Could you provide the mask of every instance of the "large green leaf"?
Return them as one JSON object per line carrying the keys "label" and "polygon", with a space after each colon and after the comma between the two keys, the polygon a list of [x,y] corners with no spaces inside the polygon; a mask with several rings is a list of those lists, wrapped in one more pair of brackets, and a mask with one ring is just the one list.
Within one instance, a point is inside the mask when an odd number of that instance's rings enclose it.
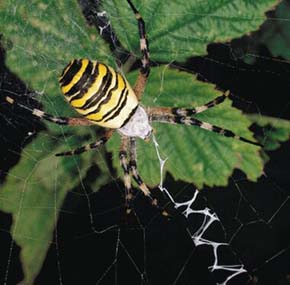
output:
{"label": "large green leaf", "polygon": [[[77,1],[41,1],[37,0],[31,1],[12,0],[1,3],[0,18],[0,28],[4,35],[5,41],[12,41],[12,47],[7,53],[7,64],[11,70],[15,72],[32,89],[38,93],[37,99],[41,102],[45,111],[53,115],[62,116],[72,115],[76,117],[77,113],[65,102],[65,98],[61,94],[58,82],[58,77],[68,62],[75,58],[88,58],[101,60],[113,64],[114,60],[110,57],[110,53],[107,46],[101,38],[97,36],[97,31],[89,27],[86,23]],[[63,140],[63,150],[71,149],[81,142],[85,143],[96,140],[96,132],[102,131],[102,128],[95,127],[77,128],[68,128],[47,124],[47,127],[53,131],[53,135],[59,137],[59,140]],[[70,137],[74,134],[75,138]]]}
{"label": "large green leaf", "polygon": [[[191,56],[205,55],[207,44],[215,42],[223,42],[243,35],[244,34],[257,29],[266,20],[265,11],[270,9],[280,1],[274,0],[257,0],[253,1],[243,0],[216,0],[200,1],[194,0],[186,1],[182,0],[174,1],[146,0],[134,0],[133,2],[141,14],[147,25],[147,32],[150,43],[151,56],[153,60],[169,62],[172,61],[183,61]],[[114,0],[102,1],[105,10],[108,11],[114,30],[124,46],[130,51],[137,53],[139,49],[138,32],[135,18],[126,1]]]}
{"label": "large green leaf", "polygon": [[[56,102],[60,102],[64,99],[59,95],[60,91],[58,85],[58,77],[61,73],[63,68],[74,58],[89,58],[107,62],[112,64],[113,60],[110,61],[109,52],[107,47],[97,34],[97,31],[86,24],[80,8],[76,1],[41,1],[37,0],[31,1],[11,0],[1,4],[0,17],[0,30],[4,35],[5,41],[12,41],[12,47],[7,54],[7,65],[35,90],[50,95],[49,101],[60,100]],[[56,108],[52,105],[52,112]]]}
{"label": "large green leaf", "polygon": [[[82,144],[95,141],[101,128],[68,128],[47,124],[49,130],[42,134],[24,149],[20,162],[9,174],[5,183],[1,188],[0,197],[0,209],[13,214],[12,237],[21,248],[21,259],[23,266],[25,284],[32,284],[43,263],[48,248],[53,238],[53,233],[57,218],[67,191],[77,188],[85,178],[88,170],[92,166],[97,164],[100,170],[95,179],[89,181],[92,189],[97,190],[111,179],[102,152],[93,152],[77,157],[58,158],[53,155],[56,153],[66,151]],[[96,30],[92,30],[86,25],[76,1],[12,1],[1,2],[0,19],[1,30],[4,34],[5,42],[12,41],[12,48],[7,53],[7,65],[32,88],[43,95],[38,97],[47,112],[57,115],[77,114],[69,108],[60,92],[57,79],[65,65],[74,58],[84,57],[105,60],[109,53],[103,41],[96,37]]]}
{"label": "large green leaf", "polygon": [[[10,173],[5,184],[1,189],[0,208],[13,214],[12,236],[22,248],[21,257],[23,264],[26,284],[32,283],[42,263],[51,239],[58,212],[67,191],[77,186],[84,178],[89,167],[100,160],[100,153],[91,152],[76,158],[54,158],[54,153],[69,149],[95,139],[98,128],[73,128],[57,127],[47,124],[49,130],[24,149],[21,161]],[[96,36],[96,32],[86,25],[76,1],[58,1],[54,0],[36,1],[9,0],[1,2],[0,19],[0,28],[7,41],[12,41],[12,47],[7,54],[7,65],[32,88],[43,94],[39,99],[44,106],[44,110],[56,115],[75,114],[64,102],[58,87],[57,78],[68,61],[74,58],[85,57],[101,60],[114,66],[113,60],[105,44]],[[174,60],[184,60],[190,56],[205,54],[207,43],[228,40],[258,28],[265,18],[264,12],[277,2],[273,0],[245,1],[246,0],[220,1],[135,1],[147,24],[152,59],[168,63]],[[262,172],[262,164],[256,147],[219,136],[193,127],[169,126],[154,124],[156,134],[163,156],[168,156],[167,169],[177,179],[181,179],[199,185],[225,185],[234,167],[239,167],[254,181]],[[160,67],[152,70],[143,105],[192,106],[204,103],[219,94],[212,85],[199,82],[190,75]],[[139,50],[136,21],[126,1],[103,1],[114,28],[123,45],[130,51],[137,54]],[[230,101],[198,117],[204,120],[234,130],[240,135],[251,138],[251,134],[248,130],[249,122],[238,110],[232,108]],[[159,180],[159,166],[153,143],[138,142],[139,167],[144,180],[151,185],[156,185]],[[117,133],[108,146],[114,155],[114,164],[122,176],[117,157],[118,147],[118,138]],[[95,178],[95,190],[110,177],[106,173],[106,165],[102,163],[104,176]],[[131,74],[130,79],[135,78],[136,74]]]}
{"label": "large green leaf", "polygon": [[271,22],[266,23],[264,27],[262,32],[259,36],[259,40],[267,46],[273,55],[276,57],[280,56],[286,59],[290,59],[290,34],[289,23],[290,5],[289,1],[283,1],[277,8],[275,12],[275,17],[276,17],[275,21],[271,20]]}
{"label": "large green leaf", "polygon": [[0,209],[13,214],[13,225],[11,231],[13,238],[21,248],[21,259],[25,276],[25,284],[31,284],[35,278],[41,267],[48,248],[53,238],[53,233],[57,220],[59,210],[60,210],[67,191],[80,184],[80,177],[84,177],[86,172],[92,162],[88,157],[84,159],[77,158],[68,160],[60,160],[51,153],[52,149],[61,151],[63,147],[52,135],[42,134],[26,148],[21,160],[8,175],[5,185],[1,188],[0,197]]}
{"label": "large green leaf", "polygon": [[[226,185],[229,177],[235,168],[239,168],[244,171],[250,180],[256,180],[262,173],[263,166],[258,147],[232,139],[191,126],[175,126],[156,123],[153,126],[156,132],[156,137],[164,158],[168,157],[165,169],[171,173],[174,178],[194,183],[200,188],[205,184],[210,185]],[[201,82],[188,73],[171,70],[165,65],[158,68],[153,68],[150,77],[142,103],[147,106],[158,106],[187,107],[201,105],[222,94],[211,84]],[[226,102],[197,116],[198,119],[229,129],[241,136],[251,139],[252,135],[248,128],[251,124],[240,111],[232,107],[229,98]],[[153,143],[148,143],[138,140],[138,165],[145,182],[152,186],[157,185],[160,180],[159,161]],[[117,147],[120,143],[117,135],[107,144],[114,155],[114,165],[118,167]],[[130,74],[129,79],[136,76],[136,74]]]}
{"label": "large green leaf", "polygon": [[[274,57],[281,57],[285,59],[290,59],[290,31],[289,27],[290,3],[288,0],[282,0],[275,10],[267,20],[261,27],[258,33],[254,33],[251,43],[247,47],[247,51],[245,54],[244,60],[249,64],[253,64],[259,57],[259,51],[261,47],[261,44],[266,46]],[[283,62],[283,59],[275,59],[277,60]]]}

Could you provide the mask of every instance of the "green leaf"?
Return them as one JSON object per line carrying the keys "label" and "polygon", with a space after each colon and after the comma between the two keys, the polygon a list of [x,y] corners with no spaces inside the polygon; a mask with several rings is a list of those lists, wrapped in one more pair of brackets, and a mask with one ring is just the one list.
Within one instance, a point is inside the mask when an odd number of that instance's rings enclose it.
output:
{"label": "green leaf", "polygon": [[290,59],[290,36],[289,23],[290,5],[289,1],[283,1],[277,8],[275,12],[275,16],[276,20],[270,22],[265,24],[263,29],[259,36],[260,42],[265,44],[269,49],[273,55],[273,56],[278,57],[280,56],[286,59]]}
{"label": "green leaf", "polygon": [[254,123],[255,123],[260,126],[263,127],[263,137],[260,138],[262,144],[263,143],[264,145],[263,149],[268,150],[273,150],[277,149],[280,145],[280,143],[287,141],[290,137],[290,121],[282,119],[265,116],[255,114],[247,115],[247,117]]}
{"label": "green leaf", "polygon": [[[187,1],[133,0],[132,2],[135,4],[145,21],[152,59],[158,61],[185,61],[188,57],[193,56],[206,55],[206,51],[207,45],[214,42],[224,42],[241,36],[247,33],[258,29],[259,27],[266,19],[265,12],[270,9],[280,1],[274,0],[259,0],[253,1],[243,0],[223,1],[225,0],[205,1],[199,1],[195,0]],[[136,21],[126,1],[111,0],[109,1],[102,1],[104,8],[109,14],[114,30],[121,42],[127,49],[135,54],[139,54],[139,48],[138,33]]]}
{"label": "green leaf", "polygon": [[12,42],[12,47],[7,54],[7,65],[35,90],[40,92],[49,94],[51,99],[55,97],[59,97],[60,91],[57,80],[65,66],[74,58],[86,58],[97,59],[108,63],[113,64],[113,60],[108,57],[110,53],[107,47],[97,33],[96,29],[90,27],[86,24],[77,1],[35,1],[31,1],[11,0],[1,4],[0,17],[0,29],[6,40]]}
{"label": "green leaf", "polygon": [[[200,189],[205,184],[210,186],[219,185],[226,185],[229,177],[235,168],[239,168],[245,172],[248,178],[255,181],[262,173],[263,166],[258,147],[232,139],[192,126],[171,125],[155,123],[153,127],[156,132],[156,137],[161,149],[163,157],[168,157],[165,168],[174,178],[193,183]],[[146,106],[161,106],[182,107],[199,106],[211,100],[221,94],[211,84],[200,82],[193,76],[184,72],[173,71],[166,66],[162,66],[158,68],[152,68],[150,77],[142,103]],[[252,139],[252,135],[248,128],[251,122],[239,111],[231,106],[229,98],[226,102],[197,116],[198,119],[229,129],[241,136]],[[147,184],[155,187],[160,181],[159,161],[153,144],[138,140],[138,165],[141,175]],[[119,143],[119,139],[117,135],[108,143],[108,149],[112,151],[115,165],[121,175],[117,153],[117,147]],[[136,74],[130,74],[129,79],[136,78]]]}
{"label": "green leaf", "polygon": [[[88,26],[85,21],[77,1],[63,1],[49,0],[41,1],[37,0],[31,1],[11,0],[1,4],[0,16],[1,20],[0,25],[1,30],[4,34],[6,41],[10,40],[12,43],[12,47],[7,53],[7,65],[24,81],[34,90],[38,93],[38,99],[42,104],[45,111],[53,115],[60,116],[77,116],[77,114],[67,103],[61,93],[58,82],[58,77],[68,62],[75,58],[89,58],[107,62],[112,65],[114,61],[110,55],[109,49],[102,39],[98,35],[96,29]],[[64,145],[62,151],[78,146],[81,143],[85,144],[96,140],[99,134],[103,129],[99,127],[61,127],[57,125],[47,124],[47,126],[53,133]],[[53,154],[58,152],[52,149]]]}
{"label": "green leaf", "polygon": [[[257,60],[256,55],[259,51],[261,45],[265,45],[269,50],[274,57],[281,57],[285,59],[290,59],[290,35],[289,24],[290,4],[288,0],[283,0],[276,8],[274,13],[272,13],[270,18],[264,23],[258,33],[255,33],[251,45],[247,47],[247,52],[244,59],[248,64],[253,64]],[[283,59],[275,59],[279,60],[283,61]]]}
{"label": "green leaf", "polygon": [[[91,155],[87,155],[64,159],[60,159],[54,156],[53,151],[63,151],[63,146],[61,142],[52,135],[41,133],[25,150],[20,162],[10,171],[4,186],[1,187],[0,198],[0,210],[13,214],[13,224],[11,230],[12,236],[15,241],[21,248],[21,252],[20,256],[23,267],[25,284],[32,284],[41,267],[48,249],[53,239],[53,232],[57,222],[58,214],[61,209],[64,198],[68,191],[78,186],[84,178],[89,168],[93,163]],[[100,181],[96,177],[95,186],[100,182],[104,183],[103,175],[100,175]],[[99,154],[95,153],[95,157],[100,158]]]}
{"label": "green leaf", "polygon": [[[97,177],[94,186],[96,190],[111,177],[106,173],[107,169],[101,154],[92,152],[73,158],[54,158],[54,154],[96,139],[100,128],[68,128],[49,125],[49,130],[41,135],[22,151],[23,155],[18,165],[10,172],[6,182],[0,193],[0,209],[13,214],[12,234],[15,240],[21,247],[21,259],[23,264],[26,284],[32,284],[42,264],[48,247],[52,239],[53,231],[65,194],[84,179],[90,166],[96,163],[102,170],[103,175]],[[11,41],[12,47],[7,54],[7,65],[32,88],[42,94],[39,99],[48,113],[64,116],[75,114],[64,102],[59,90],[57,79],[63,68],[71,59],[85,57],[99,60],[114,66],[113,59],[106,45],[96,35],[96,31],[86,25],[76,1],[59,1],[53,0],[33,1],[11,0],[0,3],[0,28],[7,42]],[[272,0],[248,1],[244,0],[224,1],[160,1],[154,0],[136,1],[136,5],[144,17],[153,60],[168,62],[174,61],[183,61],[192,55],[205,55],[207,43],[225,41],[256,29],[265,19],[264,12],[277,2]],[[167,169],[175,178],[194,183],[201,188],[203,184],[212,185],[225,185],[235,166],[241,169],[254,181],[262,172],[262,163],[258,153],[258,148],[192,127],[160,125],[154,124],[163,157],[168,156]],[[202,104],[219,94],[212,85],[199,82],[189,74],[173,71],[164,66],[152,70],[143,105],[194,106]],[[135,54],[139,54],[139,43],[136,21],[125,1],[102,1],[109,15],[113,27],[124,46]],[[249,138],[253,137],[248,129],[249,121],[227,101],[223,105],[208,111],[197,118],[234,130],[238,134]],[[144,180],[150,185],[156,185],[159,181],[159,164],[153,144],[138,141],[139,168]],[[114,165],[123,177],[118,160],[119,136],[116,134],[108,146],[114,156]],[[132,73],[128,79],[136,78],[136,74]]]}
{"label": "green leaf", "polygon": [[[63,127],[47,124],[49,130],[41,134],[27,147],[23,150],[20,162],[10,172],[5,183],[1,188],[0,199],[0,209],[13,214],[12,237],[21,248],[21,259],[23,267],[25,284],[32,284],[41,267],[50,244],[53,238],[53,233],[57,218],[67,191],[74,189],[84,180],[90,167],[97,164],[100,171],[93,181],[85,185],[95,191],[111,179],[107,165],[102,151],[91,152],[78,157],[71,157],[57,158],[53,154],[72,149],[83,144],[96,141],[101,128],[95,127]],[[46,111],[54,115],[62,116],[76,114],[65,102],[58,85],[58,77],[67,63],[74,58],[86,57],[94,59],[106,60],[109,53],[107,48],[103,41],[96,37],[98,31],[87,26],[76,1],[19,1],[13,0],[1,3],[0,18],[0,28],[4,35],[6,42],[12,41],[12,48],[7,53],[7,65],[23,80],[32,88],[42,94],[39,98]]]}

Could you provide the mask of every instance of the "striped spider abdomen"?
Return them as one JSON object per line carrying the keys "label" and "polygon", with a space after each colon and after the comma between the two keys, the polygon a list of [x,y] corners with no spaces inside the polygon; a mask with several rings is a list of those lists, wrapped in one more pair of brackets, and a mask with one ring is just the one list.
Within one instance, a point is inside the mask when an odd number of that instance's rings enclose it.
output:
{"label": "striped spider abdomen", "polygon": [[62,92],[67,100],[73,108],[87,119],[93,123],[103,127],[117,129],[122,128],[130,119],[138,108],[139,103],[137,98],[129,83],[127,81],[121,74],[105,64],[85,59],[74,59],[65,67],[59,80]]}

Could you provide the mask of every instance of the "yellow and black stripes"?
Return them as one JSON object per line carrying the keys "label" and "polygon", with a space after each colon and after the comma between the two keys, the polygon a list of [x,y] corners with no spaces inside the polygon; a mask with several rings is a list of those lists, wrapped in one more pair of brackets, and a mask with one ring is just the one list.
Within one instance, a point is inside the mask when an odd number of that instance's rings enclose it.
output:
{"label": "yellow and black stripes", "polygon": [[185,116],[181,116],[169,114],[159,115],[161,114],[151,114],[150,118],[152,122],[153,121],[164,123],[176,124],[189,125],[193,125],[206,130],[217,133],[221,135],[226,137],[230,137],[250,144],[258,146],[262,146],[262,145],[258,143],[245,138],[241,137],[237,135],[233,132],[229,130],[225,129],[219,127],[206,122],[203,122],[195,118]]}
{"label": "yellow and black stripes", "polygon": [[62,91],[65,97],[75,110],[85,117],[88,120],[95,124],[105,127],[117,129],[123,126],[130,118],[134,113],[138,106],[138,99],[129,84],[123,76],[110,67],[104,64],[86,59],[72,60],[64,70],[59,80]]}

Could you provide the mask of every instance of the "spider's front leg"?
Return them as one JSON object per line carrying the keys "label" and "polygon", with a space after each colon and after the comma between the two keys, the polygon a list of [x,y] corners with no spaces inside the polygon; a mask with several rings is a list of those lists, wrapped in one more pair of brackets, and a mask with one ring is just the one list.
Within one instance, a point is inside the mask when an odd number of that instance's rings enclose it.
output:
{"label": "spider's front leg", "polygon": [[149,45],[146,34],[145,23],[141,15],[131,1],[132,0],[127,0],[128,3],[134,14],[138,23],[139,36],[140,40],[140,48],[142,55],[142,61],[141,59],[142,64],[136,83],[133,89],[138,99],[140,100],[145,88],[146,82],[150,72],[150,62]]}
{"label": "spider's front leg", "polygon": [[193,125],[211,132],[214,132],[226,137],[230,137],[250,144],[262,147],[262,145],[258,143],[235,134],[235,133],[230,130],[222,128],[218,126],[205,122],[199,120],[191,116],[203,112],[220,104],[224,102],[227,97],[230,96],[230,92],[226,91],[223,95],[219,96],[203,105],[193,108],[181,108],[159,107],[150,107],[146,109],[150,119],[153,123],[154,121],[162,123],[176,124],[189,125]]}
{"label": "spider's front leg", "polygon": [[178,116],[191,116],[196,114],[201,113],[220,104],[224,102],[226,98],[230,96],[230,91],[226,91],[221,95],[208,102],[203,105],[202,105],[195,107],[187,108],[173,107],[151,107],[147,109],[148,113],[154,115],[160,115],[168,114]]}
{"label": "spider's front leg", "polygon": [[44,112],[42,110],[35,108],[31,108],[19,102],[18,102],[14,99],[12,97],[6,96],[5,98],[6,102],[10,104],[25,110],[29,112],[40,119],[43,119],[50,122],[60,125],[79,126],[86,126],[93,125],[93,123],[85,118],[63,117],[57,117]]}

